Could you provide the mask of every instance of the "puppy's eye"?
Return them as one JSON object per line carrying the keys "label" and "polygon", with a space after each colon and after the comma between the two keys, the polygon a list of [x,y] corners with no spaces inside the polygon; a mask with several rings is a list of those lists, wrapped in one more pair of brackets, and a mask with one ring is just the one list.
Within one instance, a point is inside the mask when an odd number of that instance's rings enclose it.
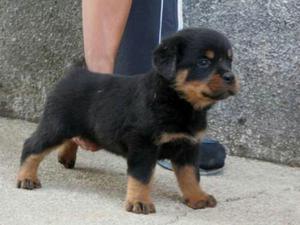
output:
{"label": "puppy's eye", "polygon": [[197,66],[201,68],[205,68],[209,67],[210,63],[211,64],[210,60],[206,59],[207,58],[203,58],[199,60],[198,59]]}

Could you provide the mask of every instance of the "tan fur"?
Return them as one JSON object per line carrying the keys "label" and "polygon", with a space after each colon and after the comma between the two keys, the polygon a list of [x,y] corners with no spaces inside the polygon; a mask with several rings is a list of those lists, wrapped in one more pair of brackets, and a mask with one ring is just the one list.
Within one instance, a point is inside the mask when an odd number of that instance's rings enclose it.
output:
{"label": "tan fur", "polygon": [[205,56],[209,59],[213,59],[215,56],[215,55],[214,51],[210,50],[208,50],[205,52]]}
{"label": "tan fur", "polygon": [[170,142],[171,142],[182,139],[186,139],[193,143],[199,143],[203,137],[204,131],[200,131],[193,135],[194,136],[184,133],[168,133],[166,132],[161,134],[160,138],[156,141],[156,144],[160,145],[163,144]]}
{"label": "tan fur", "polygon": [[34,182],[39,182],[38,180],[37,171],[38,173],[38,168],[41,162],[50,152],[55,150],[58,148],[60,152],[61,155],[66,154],[63,156],[70,157],[75,153],[70,150],[74,149],[74,146],[69,139],[68,141],[65,141],[62,145],[47,149],[42,152],[43,153],[37,154],[33,154],[27,157],[23,163],[22,164],[19,171],[17,178],[18,181],[30,180]]}
{"label": "tan fur", "polygon": [[188,198],[188,199],[195,198],[202,198],[205,193],[201,188],[200,185],[199,185],[195,175],[195,168],[191,166],[186,166],[178,168],[174,165],[173,164],[174,169],[179,185],[185,199]]}
{"label": "tan fur", "polygon": [[223,79],[221,77],[219,74],[213,74],[207,84],[207,85],[209,88],[211,92],[220,92],[221,90],[221,93],[224,89],[225,88]]}
{"label": "tan fur", "polygon": [[186,204],[190,207],[195,209],[209,207],[215,207],[217,203],[214,197],[210,195],[209,195],[202,190],[201,187],[196,178],[195,172],[195,168],[191,166],[176,167],[173,163],[173,167],[181,190]]}
{"label": "tan fur", "polygon": [[130,202],[151,202],[150,193],[151,182],[148,184],[144,184],[139,181],[133,177],[129,175],[128,180],[127,193],[126,200]]}
{"label": "tan fur", "polygon": [[58,156],[59,160],[67,161],[74,160],[76,159],[77,147],[78,147],[71,139],[66,141],[62,144],[62,145],[58,147]]}
{"label": "tan fur", "polygon": [[144,214],[155,213],[155,207],[153,203],[152,202],[150,195],[151,184],[151,180],[150,178],[150,182],[146,184],[142,183],[133,177],[129,175],[128,180],[126,202],[125,207],[126,211],[132,212],[140,214],[140,213]]}
{"label": "tan fur", "polygon": [[20,181],[27,179],[35,182],[39,182],[38,181],[37,173],[39,165],[46,155],[47,155],[55,148],[51,148],[51,149],[46,150],[39,154],[33,154],[27,157],[23,163],[22,164],[19,171],[17,179]]}
{"label": "tan fur", "polygon": [[208,93],[212,92],[211,91],[207,85],[207,83],[198,81],[186,81],[186,79],[188,75],[188,70],[182,70],[177,73],[175,85],[175,89],[183,94],[182,97],[192,104],[195,109],[200,109],[208,106],[214,103],[215,103],[215,101],[202,95],[202,92]]}
{"label": "tan fur", "polygon": [[205,130],[200,130],[202,131],[198,131],[194,136],[194,138],[198,141],[196,142],[201,142],[204,136],[205,132]]}

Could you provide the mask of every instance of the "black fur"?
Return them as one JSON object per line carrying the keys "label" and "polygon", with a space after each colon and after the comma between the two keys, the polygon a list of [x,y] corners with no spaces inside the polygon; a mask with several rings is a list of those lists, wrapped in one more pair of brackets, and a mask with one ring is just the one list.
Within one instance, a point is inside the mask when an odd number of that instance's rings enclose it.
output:
{"label": "black fur", "polygon": [[[176,73],[179,69],[190,69],[189,79],[204,81],[213,70],[220,70],[218,62],[212,62],[212,66],[206,69],[197,67],[197,62],[203,55],[204,49],[213,49],[219,58],[224,55],[224,51],[230,48],[230,44],[225,37],[218,32],[206,29],[188,29],[178,33],[163,42],[154,52],[154,69],[148,73],[130,77],[93,73],[83,68],[75,67],[71,73],[58,82],[54,89],[48,97],[43,114],[37,129],[31,137],[26,140],[21,159],[22,163],[29,155],[40,153],[46,149],[60,144],[65,140],[76,136],[80,136],[96,143],[109,151],[127,158],[129,174],[142,182],[147,183],[157,160],[164,158],[172,159],[174,163],[180,166],[187,164],[195,166],[198,152],[198,145],[184,139],[160,145],[155,142],[163,132],[174,133],[178,132],[192,135],[201,130],[205,130],[207,126],[206,118],[208,107],[197,110],[178,93],[174,88]],[[230,67],[231,59],[223,60],[228,71]]]}

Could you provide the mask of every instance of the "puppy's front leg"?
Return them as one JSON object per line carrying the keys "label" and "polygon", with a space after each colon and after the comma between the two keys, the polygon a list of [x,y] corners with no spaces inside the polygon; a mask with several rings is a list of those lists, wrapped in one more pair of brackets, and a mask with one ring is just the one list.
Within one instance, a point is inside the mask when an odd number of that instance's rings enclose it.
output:
{"label": "puppy's front leg", "polygon": [[152,177],[154,172],[154,168],[156,163],[156,158],[154,154],[153,156],[153,151],[148,151],[143,148],[143,152],[137,152],[131,155],[128,159],[128,180],[126,202],[126,210],[130,212],[141,214],[147,214],[155,212],[155,207],[152,201],[150,196],[151,184]]}
{"label": "puppy's front leg", "polygon": [[174,170],[176,175],[179,186],[182,192],[185,204],[190,207],[194,209],[197,209],[209,207],[215,207],[217,203],[217,202],[213,196],[208,194],[202,190],[202,189],[199,183],[200,178],[199,173],[199,169],[197,168],[192,164],[184,164],[184,165],[176,163],[175,161],[172,161]]}

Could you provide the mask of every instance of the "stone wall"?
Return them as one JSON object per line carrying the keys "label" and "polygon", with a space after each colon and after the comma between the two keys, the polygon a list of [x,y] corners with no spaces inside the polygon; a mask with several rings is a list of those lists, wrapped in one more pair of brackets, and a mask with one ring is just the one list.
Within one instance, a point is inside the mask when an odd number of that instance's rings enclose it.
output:
{"label": "stone wall", "polygon": [[[193,26],[204,26],[217,29],[225,33],[230,39],[234,45],[235,70],[241,80],[241,93],[236,97],[225,101],[215,107],[210,116],[210,124],[209,135],[218,139],[227,146],[231,154],[288,164],[300,158],[300,60],[300,4],[298,0],[270,0],[266,1],[254,0],[184,0],[184,22],[186,27]],[[58,78],[62,76],[65,66],[73,59],[82,54],[82,45],[80,7],[80,0],[66,0],[43,1],[26,0],[0,0],[0,16],[1,20],[0,31],[0,115],[4,116],[36,121],[39,117],[46,94],[49,89]]]}
{"label": "stone wall", "polygon": [[247,157],[251,157],[285,163],[300,156],[300,2],[296,0],[271,0],[267,1],[253,0],[235,0],[201,1],[191,0],[185,2],[185,26],[207,26],[225,32],[234,45],[235,70],[241,79],[241,91],[238,97],[218,105],[211,116],[212,120],[210,132],[213,136],[217,137],[228,146],[233,154]]}

